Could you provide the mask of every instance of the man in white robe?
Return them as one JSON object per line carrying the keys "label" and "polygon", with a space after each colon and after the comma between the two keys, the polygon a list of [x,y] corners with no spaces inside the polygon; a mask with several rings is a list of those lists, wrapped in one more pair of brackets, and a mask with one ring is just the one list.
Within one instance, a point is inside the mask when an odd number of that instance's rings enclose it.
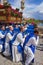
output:
{"label": "man in white robe", "polygon": [[13,33],[13,26],[9,26],[9,31],[6,36],[5,45],[5,51],[2,53],[6,56],[10,56],[11,55],[10,51],[10,47],[9,44],[10,40],[12,40],[14,36],[12,33]]}
{"label": "man in white robe", "polygon": [[[35,36],[31,37],[25,47],[24,52],[26,54],[26,61],[25,61],[25,65],[29,65],[34,58],[34,53],[33,53],[33,50],[32,50],[31,45],[36,46],[38,45],[38,42],[39,42],[39,36],[38,36],[38,31],[37,30],[34,31],[34,34]],[[37,36],[35,37],[35,36]],[[37,37],[37,39],[36,38]]]}
{"label": "man in white robe", "polygon": [[5,32],[5,26],[2,26],[0,30],[0,52],[4,52],[3,51],[4,46],[3,48],[4,44]]}
{"label": "man in white robe", "polygon": [[17,46],[21,43],[22,46],[25,40],[26,34],[23,38],[22,32],[23,33],[25,29],[23,28],[25,27],[21,26],[20,30],[20,34],[19,32],[12,46],[12,52],[13,60],[14,62],[18,62],[22,60],[22,56],[21,53],[19,53]]}

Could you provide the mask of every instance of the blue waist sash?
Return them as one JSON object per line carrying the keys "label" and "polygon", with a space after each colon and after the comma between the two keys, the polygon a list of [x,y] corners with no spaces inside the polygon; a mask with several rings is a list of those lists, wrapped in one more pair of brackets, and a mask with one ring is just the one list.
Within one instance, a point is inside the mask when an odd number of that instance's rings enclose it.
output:
{"label": "blue waist sash", "polygon": [[23,52],[23,48],[20,43],[17,47],[18,48],[18,52],[21,53]]}
{"label": "blue waist sash", "polygon": [[32,45],[28,46],[30,47],[33,53],[35,53],[36,46]]}
{"label": "blue waist sash", "polygon": [[3,44],[3,40],[1,38],[0,40],[0,44]]}

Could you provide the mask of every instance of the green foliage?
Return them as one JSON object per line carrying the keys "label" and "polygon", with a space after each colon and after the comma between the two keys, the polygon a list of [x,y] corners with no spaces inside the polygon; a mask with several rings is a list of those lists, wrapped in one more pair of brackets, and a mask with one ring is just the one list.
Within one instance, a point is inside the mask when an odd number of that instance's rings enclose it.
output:
{"label": "green foliage", "polygon": [[31,18],[30,20],[27,20],[27,22],[31,23],[32,22]]}
{"label": "green foliage", "polygon": [[33,22],[38,23],[40,21],[38,20],[33,20],[31,19],[26,21],[30,23]]}
{"label": "green foliage", "polygon": [[11,10],[11,16],[14,16],[14,14]]}
{"label": "green foliage", "polygon": [[11,16],[17,17],[19,15],[14,13],[14,12],[11,12]]}
{"label": "green foliage", "polygon": [[34,20],[35,23],[38,23],[40,21],[38,20]]}
{"label": "green foliage", "polygon": [[19,14],[14,14],[15,17],[19,16],[17,15]]}

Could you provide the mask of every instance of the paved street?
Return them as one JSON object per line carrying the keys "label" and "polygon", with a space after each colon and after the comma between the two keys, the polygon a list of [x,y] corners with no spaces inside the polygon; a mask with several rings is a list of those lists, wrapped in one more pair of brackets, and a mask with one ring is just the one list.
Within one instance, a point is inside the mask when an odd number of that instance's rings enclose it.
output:
{"label": "paved street", "polygon": [[[37,50],[36,49],[35,57],[35,61],[34,65],[43,65],[43,51]],[[5,57],[3,57],[0,53],[0,65],[23,65],[19,62],[20,63],[15,63],[13,62],[9,59]],[[42,38],[40,41],[41,45],[43,42]]]}

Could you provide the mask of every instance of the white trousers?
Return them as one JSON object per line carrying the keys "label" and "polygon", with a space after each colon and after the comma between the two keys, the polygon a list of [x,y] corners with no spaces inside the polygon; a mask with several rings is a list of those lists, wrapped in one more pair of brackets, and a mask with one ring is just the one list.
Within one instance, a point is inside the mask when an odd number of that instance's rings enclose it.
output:
{"label": "white trousers", "polygon": [[32,48],[30,48],[27,46],[25,46],[24,53],[26,54],[26,58],[25,65],[29,65],[33,59],[34,57],[34,55],[31,49]]}
{"label": "white trousers", "polygon": [[17,47],[16,45],[12,45],[12,52],[13,62],[18,62],[22,60],[22,56],[21,53],[18,52]]}

